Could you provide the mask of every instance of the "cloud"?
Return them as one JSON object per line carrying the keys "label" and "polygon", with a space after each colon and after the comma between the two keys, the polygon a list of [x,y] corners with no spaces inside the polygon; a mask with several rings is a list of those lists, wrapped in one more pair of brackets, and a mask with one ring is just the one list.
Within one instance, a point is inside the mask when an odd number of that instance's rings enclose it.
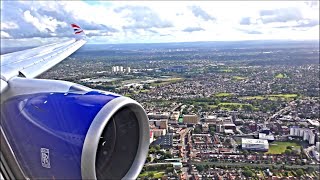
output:
{"label": "cloud", "polygon": [[303,19],[305,20],[301,20],[296,23],[297,24],[291,25],[278,26],[275,28],[309,28],[314,27],[319,25],[319,20]]}
{"label": "cloud", "polygon": [[16,23],[12,22],[1,22],[1,25],[0,26],[2,30],[14,29],[18,29],[19,27]]}
{"label": "cloud", "polygon": [[250,25],[251,23],[251,18],[249,17],[244,17],[240,20],[240,24],[243,25]]}
{"label": "cloud", "polygon": [[247,34],[264,34],[262,32],[254,30],[238,29],[236,29]]}
{"label": "cloud", "polygon": [[293,8],[284,8],[269,10],[261,10],[260,13],[261,19],[264,24],[276,22],[280,22],[297,21],[302,20],[303,18],[301,11],[297,8],[295,7],[291,7]]}
{"label": "cloud", "polygon": [[[111,27],[104,24],[94,22],[92,19],[83,19],[81,16],[80,11],[72,7],[72,2],[34,2],[6,1],[1,8],[2,19],[4,19],[4,22],[1,22],[1,30],[7,30],[5,31],[13,36],[4,36],[3,38],[24,38],[43,37],[41,38],[50,37],[73,37],[73,32],[69,25],[69,24],[74,23],[80,24],[83,29],[88,30],[100,30],[101,33],[96,32],[94,35],[106,35],[109,33],[114,33],[119,31],[115,28]],[[93,33],[88,33],[91,35]]]}
{"label": "cloud", "polygon": [[300,21],[298,25],[292,26],[295,27],[313,27],[319,25],[319,20],[313,20],[308,19]]}
{"label": "cloud", "polygon": [[190,8],[192,12],[194,15],[195,16],[202,19],[206,21],[215,21],[216,19],[216,18],[210,15],[200,7],[198,6],[191,6]]}
{"label": "cloud", "polygon": [[6,38],[11,38],[11,37],[7,32],[3,31],[1,31],[1,38],[5,39]]}
{"label": "cloud", "polygon": [[125,29],[141,29],[160,28],[164,28],[173,27],[173,25],[170,21],[163,19],[160,18],[158,14],[148,7],[144,6],[130,6],[129,5],[125,6],[119,7],[113,10],[117,13],[123,13],[124,11],[124,17],[128,19],[129,19],[129,24],[122,27]]}
{"label": "cloud", "polygon": [[[264,39],[302,38],[315,39],[319,37],[314,34],[306,34],[306,32],[317,32],[319,29],[319,16],[318,3],[293,2],[277,2],[271,1],[251,2],[213,2],[197,1],[175,2],[138,1],[130,1],[126,2],[120,1],[101,2],[71,1],[1,1],[1,39],[6,39],[10,44],[14,44],[12,39],[21,40],[25,43],[28,39],[37,42],[49,42],[47,39],[55,40],[73,36],[73,32],[69,25],[71,23],[77,23],[84,29],[88,37],[90,43],[113,43],[156,42],[165,42],[225,40]],[[197,33],[197,36],[193,36],[187,31]]]}
{"label": "cloud", "polygon": [[200,27],[188,27],[184,29],[183,32],[189,32],[200,31],[204,31],[204,29]]}

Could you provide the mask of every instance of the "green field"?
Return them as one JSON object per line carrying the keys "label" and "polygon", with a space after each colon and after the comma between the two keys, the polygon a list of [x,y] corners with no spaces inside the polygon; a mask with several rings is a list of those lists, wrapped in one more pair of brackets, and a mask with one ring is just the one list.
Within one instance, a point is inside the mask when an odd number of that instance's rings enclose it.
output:
{"label": "green field", "polygon": [[220,107],[220,109],[229,110],[230,112],[230,110],[235,108],[238,109],[243,109],[245,105],[246,106],[252,108],[253,110],[257,110],[257,108],[253,107],[251,104],[239,103],[223,102],[221,103],[220,104],[219,102],[218,107]]}
{"label": "green field", "polygon": [[280,154],[284,153],[287,148],[287,146],[293,146],[295,148],[300,148],[301,146],[295,142],[273,142],[269,144],[269,151],[265,153],[268,154]]}
{"label": "green field", "polygon": [[269,97],[273,97],[280,98],[289,99],[298,97],[298,94],[275,94],[271,95],[266,95]]}
{"label": "green field", "polygon": [[167,78],[169,79],[164,79],[154,82],[149,85],[153,86],[159,86],[168,84],[178,82],[184,80],[183,78]]}
{"label": "green field", "polygon": [[267,99],[273,101],[275,101],[279,99],[280,98],[287,100],[290,100],[294,98],[298,97],[298,94],[273,94],[269,95],[265,95],[251,96],[247,96],[241,97],[238,99],[249,100],[262,100]]}
{"label": "green field", "polygon": [[276,75],[275,78],[281,79],[282,78],[286,78],[287,76],[287,75],[283,73],[280,73]]}
{"label": "green field", "polygon": [[221,69],[218,71],[223,72],[228,72],[226,73],[231,72],[232,72],[232,69]]}
{"label": "green field", "polygon": [[214,94],[215,97],[227,97],[232,96],[232,93],[225,93],[224,92],[220,93]]}
{"label": "green field", "polygon": [[267,99],[265,97],[261,96],[246,96],[244,97],[240,97],[240,99],[248,100],[252,100],[257,99],[255,100],[260,100]]}
{"label": "green field", "polygon": [[141,93],[149,92],[151,90],[145,89],[141,90],[138,92]]}
{"label": "green field", "polygon": [[246,78],[245,77],[237,76],[233,76],[232,79],[237,80],[245,80]]}
{"label": "green field", "polygon": [[142,173],[137,177],[143,178],[141,177],[148,177],[149,172],[150,173],[153,173],[154,174],[153,178],[159,179],[157,178],[163,178],[161,177],[165,174],[164,173],[163,171],[158,172],[160,171],[146,171]]}

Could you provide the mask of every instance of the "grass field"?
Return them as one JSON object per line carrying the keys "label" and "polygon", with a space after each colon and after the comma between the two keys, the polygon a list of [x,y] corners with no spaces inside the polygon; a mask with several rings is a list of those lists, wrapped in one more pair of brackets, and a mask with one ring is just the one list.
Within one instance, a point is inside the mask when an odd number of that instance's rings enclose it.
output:
{"label": "grass field", "polygon": [[286,74],[280,73],[276,75],[275,78],[281,79],[282,78],[286,78],[287,77]]}
{"label": "grass field", "polygon": [[229,111],[235,108],[238,109],[244,109],[244,106],[249,106],[254,110],[258,110],[258,109],[254,107],[250,104],[242,103],[237,103],[221,102],[223,103],[219,103],[218,106],[219,107],[221,108],[219,109],[227,110]]}
{"label": "grass field", "polygon": [[280,154],[284,153],[288,145],[289,146],[293,146],[295,148],[300,148],[301,146],[295,142],[273,142],[269,144],[269,151],[265,153],[268,154]]}
{"label": "grass field", "polygon": [[183,78],[167,78],[169,79],[164,79],[160,80],[157,82],[152,83],[149,85],[154,86],[159,86],[168,84],[178,82],[184,80]]}
{"label": "grass field", "polygon": [[275,101],[279,99],[280,98],[287,100],[290,100],[294,98],[298,97],[298,94],[270,94],[272,95],[267,95],[251,96],[247,96],[241,97],[238,99],[249,100],[262,100],[267,99],[273,101]]}
{"label": "grass field", "polygon": [[225,93],[224,92],[220,93],[214,94],[215,97],[227,97],[232,96],[232,93]]}
{"label": "grass field", "polygon": [[288,99],[289,98],[295,98],[299,95],[297,94],[274,94],[272,95],[266,95],[269,97],[275,97]]}
{"label": "grass field", "polygon": [[226,73],[231,72],[232,72],[232,69],[221,69],[218,71],[223,72],[228,72]]}
{"label": "grass field", "polygon": [[245,77],[237,76],[233,76],[232,79],[237,80],[245,80],[246,78]]}
{"label": "grass field", "polygon": [[145,177],[147,177],[149,173],[153,173],[155,175],[152,177],[157,179],[160,178],[164,175],[164,172],[160,171],[161,172],[155,171],[146,171],[142,173],[139,175],[140,178]]}
{"label": "grass field", "polygon": [[252,100],[257,99],[255,100],[260,100],[267,99],[265,97],[261,96],[246,96],[244,97],[240,97],[240,99],[248,100]]}

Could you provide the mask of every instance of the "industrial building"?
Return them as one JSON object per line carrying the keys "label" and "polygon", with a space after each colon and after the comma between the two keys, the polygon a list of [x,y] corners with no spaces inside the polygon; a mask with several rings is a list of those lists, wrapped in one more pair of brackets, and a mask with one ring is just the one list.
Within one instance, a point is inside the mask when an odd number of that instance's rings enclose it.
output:
{"label": "industrial building", "polygon": [[267,140],[258,139],[254,139],[242,138],[242,148],[243,150],[247,150],[264,151],[268,151],[269,147],[269,144]]}

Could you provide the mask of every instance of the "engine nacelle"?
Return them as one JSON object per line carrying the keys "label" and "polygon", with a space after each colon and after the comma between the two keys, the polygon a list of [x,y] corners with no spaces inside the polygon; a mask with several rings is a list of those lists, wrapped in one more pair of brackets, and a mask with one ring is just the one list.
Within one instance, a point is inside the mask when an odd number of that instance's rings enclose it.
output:
{"label": "engine nacelle", "polygon": [[11,88],[1,96],[1,126],[19,165],[26,177],[32,179],[133,179],[137,177],[143,167],[149,147],[149,128],[147,115],[139,103],[129,98],[107,92],[93,90],[73,83],[62,81],[34,79],[15,78],[8,83]]}

